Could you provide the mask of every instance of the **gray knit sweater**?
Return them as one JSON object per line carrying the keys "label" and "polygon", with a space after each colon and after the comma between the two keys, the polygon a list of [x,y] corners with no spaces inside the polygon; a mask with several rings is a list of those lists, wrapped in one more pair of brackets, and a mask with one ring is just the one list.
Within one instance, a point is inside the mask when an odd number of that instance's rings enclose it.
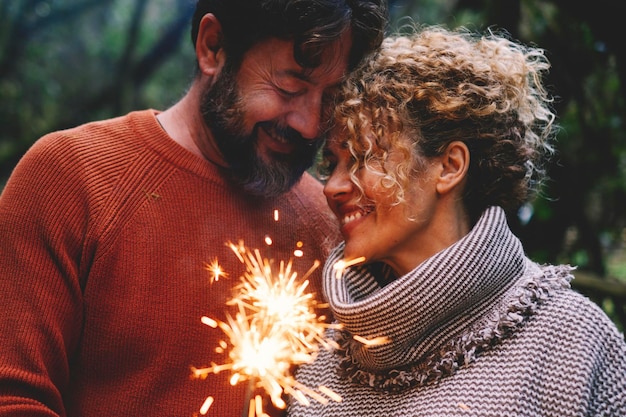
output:
{"label": "gray knit sweater", "polygon": [[[408,274],[381,288],[373,274],[374,266],[351,267],[338,279],[332,265],[343,257],[343,245],[338,246],[329,257],[324,270],[324,291],[336,320],[343,324],[343,330],[328,332],[341,346],[334,351],[322,350],[314,363],[300,367],[295,377],[311,389],[323,385],[340,395],[343,401],[324,404],[312,400],[308,407],[292,399],[289,409],[289,416],[379,416],[451,417],[455,416],[508,417],[626,416],[626,343],[612,322],[595,304],[569,288],[571,267],[540,266],[527,259],[520,242],[508,228],[501,208],[493,207],[486,211],[471,232],[457,243],[430,258]],[[367,347],[353,339],[352,334],[368,338],[385,337],[389,343]]]}

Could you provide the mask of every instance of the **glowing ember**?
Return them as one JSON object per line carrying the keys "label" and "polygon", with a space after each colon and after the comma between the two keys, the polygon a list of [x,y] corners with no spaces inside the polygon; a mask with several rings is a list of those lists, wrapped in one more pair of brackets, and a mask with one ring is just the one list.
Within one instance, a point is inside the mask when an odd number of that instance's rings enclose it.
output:
{"label": "glowing ember", "polygon": [[213,328],[215,328],[218,326],[218,322],[208,317],[204,316],[201,318],[201,322]]}
{"label": "glowing ember", "polygon": [[372,339],[367,339],[363,337],[357,335],[353,335],[353,339],[361,343],[366,346],[373,346],[385,344],[389,343],[389,339],[388,338],[383,336],[374,338]]}
{"label": "glowing ember", "polygon": [[344,272],[346,268],[350,267],[350,266],[358,264],[363,262],[367,259],[364,257],[359,257],[351,260],[340,260],[336,262],[333,266],[333,269],[337,270],[336,271],[336,279],[340,279]]}
{"label": "glowing ember", "polygon": [[200,409],[200,414],[202,415],[206,415],[208,411],[214,400],[214,398],[210,396],[205,400],[205,401]]}
{"label": "glowing ember", "polygon": [[205,269],[206,269],[210,272],[211,276],[210,281],[211,284],[216,281],[219,281],[220,276],[221,277],[225,277],[225,279],[228,275],[221,268],[216,258],[209,264],[205,264]]}

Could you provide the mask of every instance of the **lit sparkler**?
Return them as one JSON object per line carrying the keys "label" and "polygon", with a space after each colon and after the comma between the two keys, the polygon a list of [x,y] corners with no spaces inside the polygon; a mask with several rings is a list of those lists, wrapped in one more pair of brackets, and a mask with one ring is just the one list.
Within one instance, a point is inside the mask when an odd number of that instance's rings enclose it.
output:
{"label": "lit sparkler", "polygon": [[[325,404],[331,400],[340,401],[340,397],[325,387],[318,387],[318,392],[297,382],[290,372],[293,366],[312,362],[321,346],[325,348],[336,347],[336,343],[323,337],[327,328],[339,328],[337,324],[326,324],[326,317],[315,314],[315,308],[323,306],[315,301],[312,294],[306,292],[309,275],[320,265],[318,260],[298,282],[297,273],[292,270],[292,262],[280,262],[278,271],[274,271],[274,265],[272,261],[262,257],[259,250],[249,251],[240,240],[239,244],[227,243],[246,268],[246,272],[242,275],[240,284],[236,287],[237,293],[227,304],[236,307],[235,316],[227,316],[226,323],[206,317],[201,318],[203,323],[213,328],[220,328],[229,340],[220,342],[220,348],[223,352],[230,346],[228,355],[230,363],[212,365],[202,369],[191,368],[195,377],[206,378],[208,374],[231,371],[230,384],[235,385],[242,381],[249,381],[249,403],[244,409],[244,416],[264,416],[261,399],[251,395],[254,389],[261,388],[267,393],[275,406],[282,409],[287,406],[281,396],[288,393],[303,404],[309,404],[308,397]],[[207,414],[214,399],[209,396],[201,408],[201,414]]]}

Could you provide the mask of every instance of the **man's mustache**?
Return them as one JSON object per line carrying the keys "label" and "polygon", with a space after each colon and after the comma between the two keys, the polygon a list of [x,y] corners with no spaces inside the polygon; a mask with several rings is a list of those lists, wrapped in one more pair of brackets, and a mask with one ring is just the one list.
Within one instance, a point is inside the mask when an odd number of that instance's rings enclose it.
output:
{"label": "man's mustache", "polygon": [[319,136],[313,139],[306,139],[296,130],[290,127],[267,121],[259,123],[259,127],[265,130],[275,137],[281,138],[292,144],[298,148],[303,148],[313,146],[319,143],[323,137]]}

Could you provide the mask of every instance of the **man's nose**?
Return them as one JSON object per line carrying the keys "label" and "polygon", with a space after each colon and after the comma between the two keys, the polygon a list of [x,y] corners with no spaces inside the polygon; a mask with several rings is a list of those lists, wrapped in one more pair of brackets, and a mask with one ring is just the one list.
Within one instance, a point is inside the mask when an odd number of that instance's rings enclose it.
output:
{"label": "man's nose", "polygon": [[314,97],[309,95],[305,95],[294,100],[293,107],[288,117],[287,122],[293,129],[297,130],[304,139],[313,140],[317,139],[320,135],[321,113],[322,112],[321,105],[321,97]]}

